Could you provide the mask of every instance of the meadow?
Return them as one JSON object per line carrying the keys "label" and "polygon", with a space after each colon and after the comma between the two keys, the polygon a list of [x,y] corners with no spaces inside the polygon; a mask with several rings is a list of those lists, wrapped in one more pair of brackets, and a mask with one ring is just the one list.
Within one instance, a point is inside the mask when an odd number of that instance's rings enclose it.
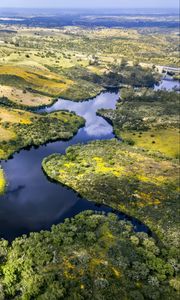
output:
{"label": "meadow", "polygon": [[156,91],[149,89],[142,88],[142,89],[135,90],[131,88],[121,89],[121,99],[118,103],[115,110],[101,110],[97,113],[113,124],[114,132],[118,138],[122,138],[126,143],[152,151],[162,153],[168,157],[179,158],[179,142],[180,138],[179,131],[179,96],[176,92]]}

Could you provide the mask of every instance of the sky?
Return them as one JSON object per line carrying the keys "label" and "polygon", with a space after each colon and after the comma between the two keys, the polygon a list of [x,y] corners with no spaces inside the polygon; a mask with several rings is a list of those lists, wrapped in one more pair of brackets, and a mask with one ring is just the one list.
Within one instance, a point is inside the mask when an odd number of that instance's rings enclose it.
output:
{"label": "sky", "polygon": [[179,4],[179,0],[0,0],[0,7],[20,7],[24,8],[28,7],[35,8],[39,7],[46,8],[102,8],[169,8],[178,8]]}

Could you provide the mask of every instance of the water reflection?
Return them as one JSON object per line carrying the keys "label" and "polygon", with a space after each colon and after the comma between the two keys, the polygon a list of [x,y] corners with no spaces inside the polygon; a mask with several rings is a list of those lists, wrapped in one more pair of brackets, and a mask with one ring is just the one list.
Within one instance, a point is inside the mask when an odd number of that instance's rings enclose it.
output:
{"label": "water reflection", "polygon": [[[115,109],[115,105],[119,98],[118,92],[106,92],[89,101],[78,103],[66,100],[59,100],[51,107],[39,110],[40,113],[45,112],[50,112],[63,109],[73,111],[77,114],[84,117],[86,121],[85,127],[80,129],[77,134],[71,140],[49,143],[38,148],[32,147],[27,150],[22,150],[14,155],[12,160],[10,158],[7,162],[3,161],[2,165],[5,171],[9,184],[7,193],[0,199],[0,237],[11,240],[20,235],[34,231],[38,231],[50,228],[52,224],[56,224],[62,221],[67,217],[71,217],[84,210],[89,209],[108,212],[112,210],[104,206],[98,206],[94,203],[81,198],[73,191],[59,184],[49,181],[41,169],[41,163],[44,157],[54,153],[59,153],[64,154],[67,147],[71,145],[97,139],[109,139],[114,138],[112,126],[102,118],[96,115],[97,110],[102,108],[109,109],[107,108]],[[132,220],[138,230],[145,230],[144,226],[134,219]],[[165,86],[170,88],[171,83],[163,81]],[[127,217],[123,214],[119,214],[122,219]],[[158,89],[162,88],[161,84]]]}
{"label": "water reflection", "polygon": [[73,111],[85,118],[86,122],[85,127],[80,129],[77,134],[71,140],[49,143],[38,148],[32,147],[28,150],[22,150],[14,155],[12,159],[1,163],[4,169],[9,182],[7,193],[1,198],[0,205],[0,236],[10,240],[17,236],[34,231],[39,231],[43,229],[49,229],[51,225],[63,221],[65,217],[70,217],[83,210],[87,209],[111,211],[111,209],[104,207],[97,207],[95,203],[82,199],[73,191],[63,186],[50,181],[46,177],[41,168],[41,163],[43,158],[53,153],[60,153],[64,154],[67,147],[74,144],[85,142],[96,139],[108,139],[113,137],[112,128],[104,119],[96,115],[96,111],[101,108],[110,108],[114,109],[119,96],[118,92],[109,93],[103,93],[94,99],[85,102],[77,103],[65,100],[58,100],[52,107],[39,110],[40,113],[44,111],[49,112],[64,109]]}
{"label": "water reflection", "polygon": [[153,88],[156,90],[165,90],[170,91],[175,90],[179,91],[180,89],[180,82],[176,80],[172,80],[171,78],[168,80],[162,80],[159,85],[157,85]]}
{"label": "water reflection", "polygon": [[116,104],[118,97],[118,93],[103,93],[95,98],[95,99],[83,102],[75,102],[67,100],[60,99],[51,107],[39,110],[39,112],[51,112],[57,110],[65,110],[72,111],[81,116],[86,120],[86,125],[81,131],[82,139],[84,140],[95,138],[97,139],[108,138],[112,135],[113,130],[111,125],[106,122],[103,118],[97,116],[96,112],[102,108],[106,108],[115,109]]}

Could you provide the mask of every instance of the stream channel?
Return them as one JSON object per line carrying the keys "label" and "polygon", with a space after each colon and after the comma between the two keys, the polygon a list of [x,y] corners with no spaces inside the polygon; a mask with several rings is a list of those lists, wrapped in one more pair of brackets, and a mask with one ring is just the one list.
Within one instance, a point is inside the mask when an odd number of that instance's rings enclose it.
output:
{"label": "stream channel", "polygon": [[[115,138],[112,126],[101,117],[96,114],[97,110],[102,108],[107,109],[115,109],[117,101],[119,100],[119,91],[106,91],[94,98],[87,101],[80,102],[76,102],[60,99],[55,102],[52,106],[37,110],[38,113],[47,112],[52,112],[58,110],[64,110],[73,111],[84,118],[86,122],[84,127],[79,129],[76,135],[68,141],[59,141],[48,143],[37,148],[31,147],[27,149],[23,149],[13,155],[11,159],[1,162],[2,166],[4,170],[8,181],[8,185],[6,193],[0,200],[0,237],[11,241],[15,238],[24,234],[28,234],[31,232],[50,229],[53,224],[58,224],[68,217],[72,217],[85,210],[102,211],[106,213],[110,212],[114,212],[118,215],[120,219],[125,219],[129,220],[133,223],[135,230],[148,232],[148,228],[136,219],[128,216],[120,212],[114,211],[111,208],[104,205],[99,205],[94,202],[82,198],[73,190],[58,183],[51,182],[42,171],[41,165],[43,158],[55,153],[65,154],[67,147],[80,143],[86,143],[93,140],[108,140]],[[175,81],[173,85],[165,81],[159,87],[161,88],[167,85],[167,89],[178,84]]]}

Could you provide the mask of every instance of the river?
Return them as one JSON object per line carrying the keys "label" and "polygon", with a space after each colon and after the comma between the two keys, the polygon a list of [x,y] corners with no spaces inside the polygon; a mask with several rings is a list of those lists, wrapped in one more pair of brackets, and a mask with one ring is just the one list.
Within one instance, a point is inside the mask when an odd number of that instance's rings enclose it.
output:
{"label": "river", "polygon": [[[53,224],[57,224],[63,221],[66,217],[71,217],[78,213],[88,209],[98,211],[110,212],[113,210],[106,206],[97,204],[82,198],[74,191],[58,183],[51,182],[42,171],[41,164],[43,159],[49,155],[55,153],[59,153],[64,154],[67,147],[79,143],[84,143],[94,140],[105,140],[114,138],[113,130],[112,126],[101,117],[96,115],[97,110],[102,108],[109,109],[115,109],[116,103],[119,99],[119,95],[118,91],[110,91],[102,93],[93,99],[86,101],[77,103],[72,101],[60,99],[50,107],[38,110],[39,113],[66,109],[66,110],[75,112],[86,120],[85,126],[79,129],[77,134],[70,141],[59,141],[40,146],[39,148],[32,147],[28,149],[22,149],[19,153],[15,153],[12,158],[1,163],[6,175],[8,182],[7,192],[0,200],[0,238],[4,238],[10,241],[17,237],[31,232],[49,229]],[[134,218],[131,218],[124,214],[116,212],[120,219],[126,219],[131,220],[136,230],[141,231],[148,231],[147,227]]]}

